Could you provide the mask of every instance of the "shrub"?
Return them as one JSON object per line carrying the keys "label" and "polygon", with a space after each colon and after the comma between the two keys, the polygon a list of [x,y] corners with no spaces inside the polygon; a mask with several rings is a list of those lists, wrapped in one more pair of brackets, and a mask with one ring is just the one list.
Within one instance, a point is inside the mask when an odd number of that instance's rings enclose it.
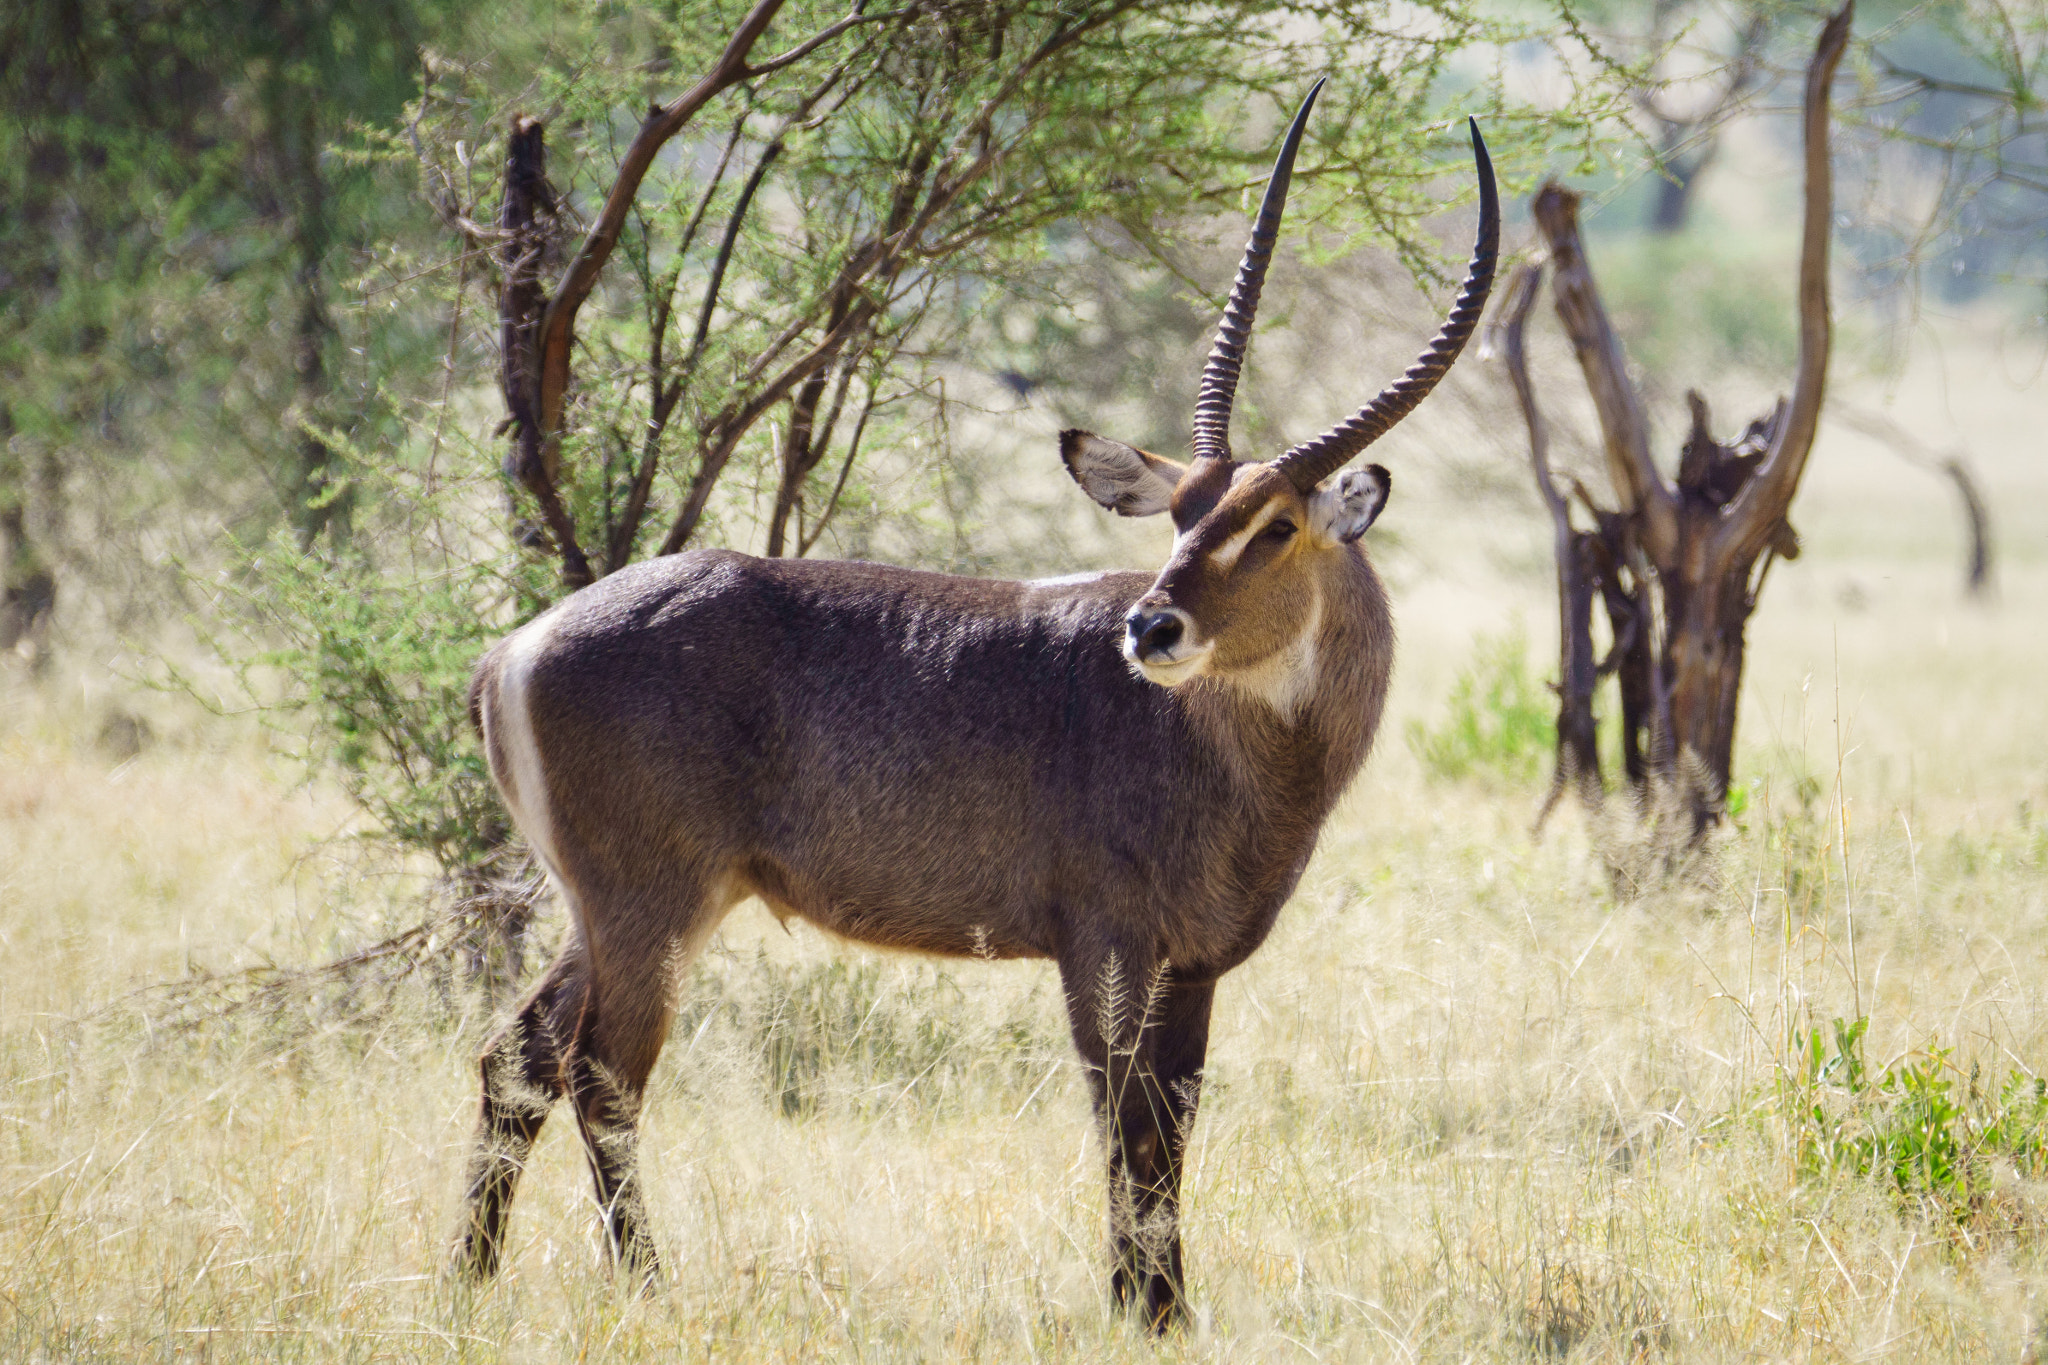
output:
{"label": "shrub", "polygon": [[1958,1222],[1981,1209],[2001,1167],[2022,1178],[2038,1175],[2048,1164],[2048,1081],[2013,1069],[1993,1094],[1975,1066],[1964,1076],[1949,1048],[1930,1045],[1871,1074],[1861,1048],[1870,1020],[1860,1017],[1850,1022],[1837,1017],[1828,1031],[1816,1026],[1794,1041],[1794,1056],[1780,1083],[1779,1099],[1791,1118],[1797,1165],[1803,1177],[1877,1179],[1911,1204]]}
{"label": "shrub", "polygon": [[1547,689],[1530,668],[1524,636],[1519,624],[1504,634],[1478,636],[1472,661],[1458,673],[1447,698],[1447,716],[1434,727],[1411,721],[1406,739],[1430,776],[1449,781],[1484,774],[1519,782],[1531,781],[1555,743],[1555,714]]}

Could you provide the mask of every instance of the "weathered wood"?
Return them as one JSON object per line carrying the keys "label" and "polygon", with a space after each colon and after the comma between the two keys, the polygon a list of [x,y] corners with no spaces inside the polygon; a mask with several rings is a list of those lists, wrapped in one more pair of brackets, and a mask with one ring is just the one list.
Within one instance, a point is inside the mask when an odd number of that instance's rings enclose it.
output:
{"label": "weathered wood", "polygon": [[1531,463],[1540,494],[1552,518],[1558,592],[1560,669],[1554,778],[1533,825],[1539,832],[1567,787],[1576,791],[1585,807],[1597,810],[1604,798],[1592,704],[1597,677],[1591,638],[1593,584],[1591,564],[1580,543],[1585,535],[1572,527],[1568,501],[1558,489],[1550,467],[1547,430],[1528,373],[1524,338],[1527,319],[1542,279],[1541,265],[1524,263],[1510,277],[1502,315],[1496,324],[1495,345],[1508,369],[1529,437]]}
{"label": "weathered wood", "polygon": [[1823,28],[1807,70],[1803,104],[1804,211],[1798,293],[1800,336],[1796,376],[1789,404],[1775,428],[1768,456],[1728,510],[1715,534],[1712,554],[1722,575],[1731,575],[1753,563],[1769,544],[1789,508],[1815,439],[1826,382],[1832,334],[1828,282],[1832,220],[1832,180],[1829,147],[1830,86],[1849,37],[1854,1],[1847,0]]}
{"label": "weathered wood", "polygon": [[1607,469],[1625,511],[1640,514],[1646,549],[1660,556],[1676,545],[1676,502],[1650,455],[1647,420],[1633,383],[1628,379],[1625,353],[1601,301],[1578,233],[1578,195],[1551,181],[1539,191],[1532,209],[1550,256],[1555,308],[1575,351],[1598,414]]}
{"label": "weathered wood", "polygon": [[[1681,807],[1691,819],[1680,844],[1694,846],[1720,818],[1730,777],[1748,620],[1772,559],[1797,557],[1800,544],[1785,516],[1811,450],[1825,389],[1831,332],[1827,285],[1832,194],[1827,142],[1829,88],[1846,43],[1854,5],[1846,3],[1823,27],[1808,67],[1805,91],[1805,218],[1800,265],[1800,352],[1791,397],[1729,444],[1714,439],[1706,399],[1689,393],[1692,421],[1674,482],[1667,482],[1650,457],[1644,412],[1579,238],[1576,195],[1551,183],[1535,199],[1534,214],[1550,254],[1556,311],[1573,344],[1598,415],[1606,464],[1621,507],[1607,512],[1578,490],[1599,528],[1593,533],[1572,533],[1542,452],[1535,459],[1539,490],[1552,511],[1560,580],[1561,707],[1558,787],[1577,778],[1582,756],[1566,744],[1564,710],[1589,650],[1580,639],[1595,585],[1603,595],[1617,644],[1608,665],[1618,674],[1623,700],[1625,769],[1650,811]],[[1525,372],[1514,376],[1535,447],[1542,441]],[[1520,316],[1510,325],[1519,372]],[[1526,315],[1530,300],[1511,292],[1511,306]],[[1584,603],[1566,590],[1577,581],[1588,586]]]}
{"label": "weathered wood", "polygon": [[594,578],[556,484],[555,448],[545,437],[540,419],[535,360],[538,328],[545,309],[545,295],[540,280],[557,203],[545,175],[545,129],[541,121],[518,116],[508,137],[505,179],[500,212],[500,306],[501,386],[507,409],[512,447],[507,459],[507,473],[534,497],[561,563],[563,582],[572,589],[587,585]]}

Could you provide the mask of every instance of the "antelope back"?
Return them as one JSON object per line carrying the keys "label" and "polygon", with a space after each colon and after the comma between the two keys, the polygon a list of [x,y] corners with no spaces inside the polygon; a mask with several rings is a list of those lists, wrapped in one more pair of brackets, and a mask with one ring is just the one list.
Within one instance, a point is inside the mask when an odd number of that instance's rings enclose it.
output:
{"label": "antelope back", "polygon": [[[1135,674],[1119,651],[1128,605],[1148,588],[1145,574],[1111,574],[1042,584],[986,582],[864,564],[765,560],[706,550],[620,571],[518,632],[486,657],[477,684],[492,768],[521,828],[574,900],[704,881],[728,899],[755,892],[774,908],[866,942],[938,952],[1057,955],[1077,913],[1174,941],[1176,962],[1219,961],[1245,951],[1234,928],[1248,910],[1277,910],[1306,859],[1321,819],[1363,759],[1391,666],[1391,629],[1382,590],[1361,556],[1333,586],[1315,652],[1331,674],[1291,719],[1226,684],[1163,689]],[[1166,925],[1166,905],[1179,906],[1186,923]]]}

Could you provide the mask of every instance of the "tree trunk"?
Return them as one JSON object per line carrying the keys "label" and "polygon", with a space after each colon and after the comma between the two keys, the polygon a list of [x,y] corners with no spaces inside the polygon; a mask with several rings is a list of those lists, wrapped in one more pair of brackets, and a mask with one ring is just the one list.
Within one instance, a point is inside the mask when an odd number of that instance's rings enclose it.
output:
{"label": "tree trunk", "polygon": [[27,533],[24,489],[6,479],[4,470],[0,470],[0,651],[23,651],[33,663],[42,660],[40,641],[54,607],[56,580]]}
{"label": "tree trunk", "polygon": [[1664,672],[1668,682],[1673,746],[1681,760],[1675,778],[1692,822],[1691,838],[1697,840],[1719,817],[1732,773],[1734,736],[1744,656],[1746,622],[1750,612],[1747,566],[1736,576],[1711,576],[1697,582],[1659,575],[1675,589],[1666,599],[1671,631],[1665,651]]}
{"label": "tree trunk", "polygon": [[1650,218],[1650,230],[1660,234],[1675,234],[1683,231],[1688,221],[1694,186],[1708,159],[1704,156],[1690,158],[1674,158],[1666,162],[1662,174],[1656,180],[1657,191]]}
{"label": "tree trunk", "polygon": [[1722,72],[1724,83],[1710,107],[1682,117],[1663,110],[1649,93],[1638,94],[1638,104],[1660,124],[1658,181],[1648,226],[1656,234],[1676,234],[1686,228],[1697,182],[1718,151],[1720,125],[1740,106],[1761,72],[1761,59],[1771,30],[1770,10],[1759,7],[1750,17],[1738,39],[1737,49]]}
{"label": "tree trunk", "polygon": [[350,521],[347,491],[334,485],[333,453],[326,438],[314,428],[330,417],[330,384],[325,355],[335,332],[325,305],[325,259],[330,242],[326,186],[319,163],[319,135],[312,102],[302,91],[286,97],[299,108],[291,112],[277,111],[292,127],[279,135],[279,162],[288,169],[294,203],[293,243],[296,262],[293,280],[297,313],[294,330],[295,415],[299,424],[289,510],[302,550],[309,549],[324,532],[345,540]]}
{"label": "tree trunk", "polygon": [[1561,635],[1558,767],[1551,797],[1575,781],[1589,806],[1598,805],[1599,777],[1582,774],[1593,724],[1588,671],[1591,590],[1601,591],[1616,643],[1606,666],[1618,674],[1623,714],[1623,764],[1645,817],[1661,825],[1665,812],[1683,811],[1683,827],[1655,840],[1668,868],[1695,850],[1722,815],[1732,770],[1747,622],[1772,559],[1797,557],[1800,542],[1785,517],[1812,445],[1822,401],[1831,337],[1827,285],[1832,180],[1827,155],[1828,90],[1847,38],[1853,8],[1847,4],[1825,24],[1808,68],[1805,95],[1805,216],[1800,263],[1800,351],[1791,397],[1728,445],[1712,438],[1707,404],[1696,392],[1688,395],[1693,423],[1673,481],[1650,458],[1645,413],[1578,238],[1577,196],[1555,184],[1545,185],[1532,206],[1554,270],[1553,296],[1599,414],[1603,453],[1620,508],[1602,510],[1581,487],[1576,490],[1597,523],[1593,532],[1574,529],[1553,481],[1519,335],[1535,289],[1533,271],[1510,292],[1507,359],[1529,431],[1537,486],[1552,513],[1560,584]]}

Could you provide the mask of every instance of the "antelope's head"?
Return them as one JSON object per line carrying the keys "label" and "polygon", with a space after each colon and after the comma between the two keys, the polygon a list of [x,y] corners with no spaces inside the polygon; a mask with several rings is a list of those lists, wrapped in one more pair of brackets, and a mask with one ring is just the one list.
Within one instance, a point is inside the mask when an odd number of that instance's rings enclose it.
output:
{"label": "antelope's head", "polygon": [[1391,478],[1380,464],[1338,474],[1338,470],[1417,406],[1448,370],[1477,323],[1493,280],[1500,218],[1489,158],[1475,124],[1471,130],[1481,189],[1481,224],[1467,276],[1444,326],[1405,374],[1347,420],[1269,461],[1235,461],[1227,434],[1237,384],[1303,129],[1321,86],[1320,80],[1302,105],[1282,145],[1201,382],[1195,414],[1191,461],[1186,465],[1091,433],[1071,429],[1061,434],[1062,457],[1071,475],[1094,500],[1124,516],[1170,514],[1177,532],[1169,560],[1126,618],[1125,655],[1148,679],[1171,688],[1200,675],[1252,678],[1271,672],[1274,661],[1312,646],[1320,614],[1319,580],[1330,555],[1348,554],[1385,506]]}

